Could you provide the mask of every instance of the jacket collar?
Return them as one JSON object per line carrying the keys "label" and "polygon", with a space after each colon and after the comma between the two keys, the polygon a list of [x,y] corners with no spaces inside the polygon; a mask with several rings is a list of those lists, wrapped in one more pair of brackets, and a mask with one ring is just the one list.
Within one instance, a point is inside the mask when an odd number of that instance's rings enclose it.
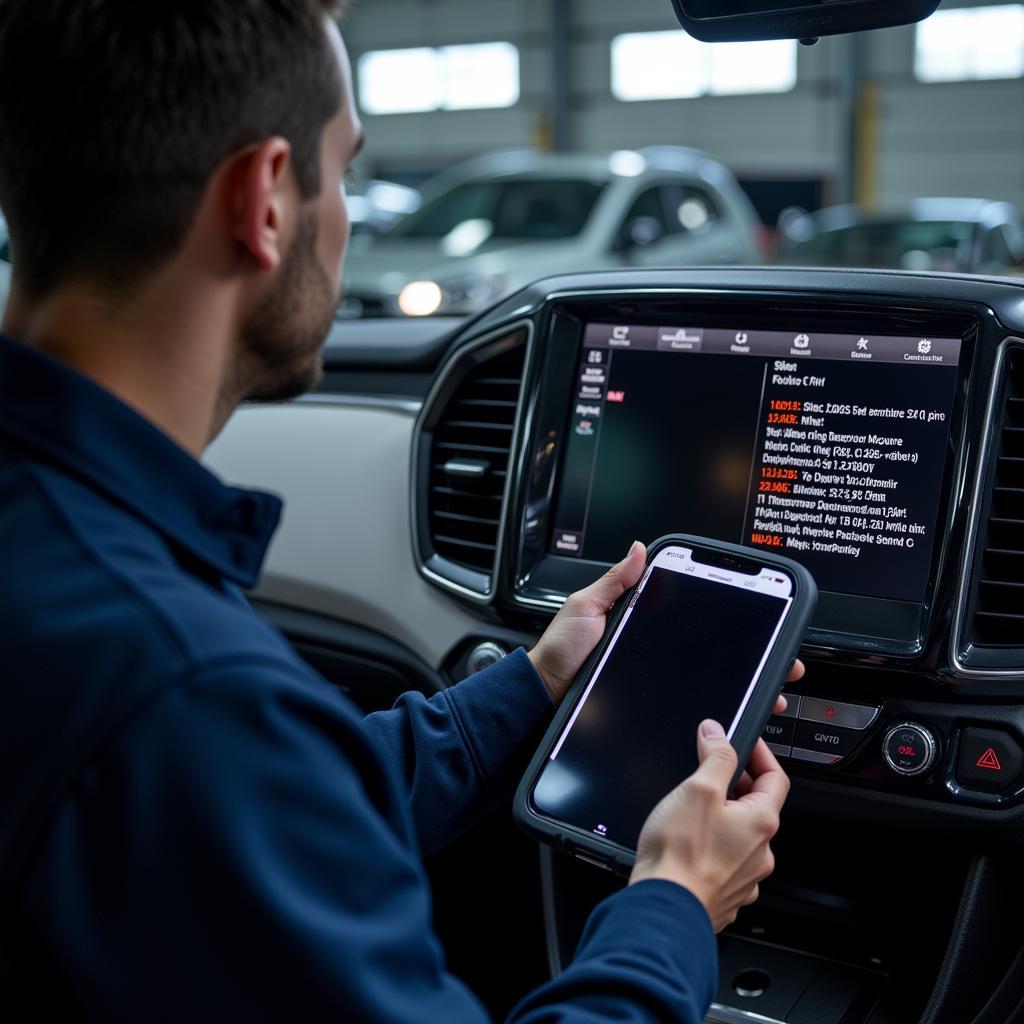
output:
{"label": "jacket collar", "polygon": [[18,440],[134,512],[164,536],[231,581],[245,588],[254,587],[283,508],[279,498],[262,492],[228,487],[150,422],[100,386],[62,362],[0,335],[0,433]]}

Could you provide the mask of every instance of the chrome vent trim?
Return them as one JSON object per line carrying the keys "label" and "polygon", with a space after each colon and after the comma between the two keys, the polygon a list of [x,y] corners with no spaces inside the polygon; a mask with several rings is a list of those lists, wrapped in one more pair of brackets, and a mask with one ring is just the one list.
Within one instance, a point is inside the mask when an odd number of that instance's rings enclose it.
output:
{"label": "chrome vent trim", "polygon": [[987,406],[979,465],[974,487],[961,588],[955,614],[951,656],[953,668],[966,677],[1024,677],[1024,339],[1005,338],[997,352]]}
{"label": "chrome vent trim", "polygon": [[483,604],[491,600],[504,536],[515,456],[526,399],[524,383],[532,349],[533,322],[524,321],[506,325],[460,347],[444,364],[427,399],[414,431],[412,479],[413,542],[418,568],[426,578],[460,596]]}
{"label": "chrome vent trim", "polygon": [[522,384],[525,350],[525,336],[519,344],[484,360],[468,370],[445,405],[431,436],[428,505],[429,539],[432,547],[441,557],[470,569],[489,574],[494,572],[502,505],[506,489],[513,434]]}

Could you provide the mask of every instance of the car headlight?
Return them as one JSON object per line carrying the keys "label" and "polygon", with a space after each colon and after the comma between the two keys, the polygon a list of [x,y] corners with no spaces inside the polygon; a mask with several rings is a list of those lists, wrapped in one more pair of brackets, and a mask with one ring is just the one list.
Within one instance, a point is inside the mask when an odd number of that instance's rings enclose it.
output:
{"label": "car headlight", "polygon": [[411,317],[420,317],[431,316],[439,311],[444,301],[444,294],[440,286],[436,282],[425,280],[410,282],[403,287],[398,298],[398,306],[402,313]]}
{"label": "car headlight", "polygon": [[429,316],[439,313],[449,315],[467,315],[477,312],[502,295],[506,289],[504,279],[497,275],[474,275],[438,282],[427,280],[411,282],[404,286],[398,297],[398,307],[407,316]]}

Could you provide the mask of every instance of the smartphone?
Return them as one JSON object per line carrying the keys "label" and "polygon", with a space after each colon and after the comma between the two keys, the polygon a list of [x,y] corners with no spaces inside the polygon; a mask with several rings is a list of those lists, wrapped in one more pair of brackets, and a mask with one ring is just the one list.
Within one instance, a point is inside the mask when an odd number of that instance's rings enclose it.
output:
{"label": "smartphone", "polygon": [[648,565],[639,583],[618,605],[603,641],[574,683],[518,790],[515,817],[531,834],[610,867],[630,867],[644,820],[660,799],[697,768],[697,730],[700,722],[709,717],[721,722],[740,759],[736,780],[761,734],[801,642],[816,601],[816,588],[809,572],[789,559],[706,539],[680,536],[663,538],[650,548]]}

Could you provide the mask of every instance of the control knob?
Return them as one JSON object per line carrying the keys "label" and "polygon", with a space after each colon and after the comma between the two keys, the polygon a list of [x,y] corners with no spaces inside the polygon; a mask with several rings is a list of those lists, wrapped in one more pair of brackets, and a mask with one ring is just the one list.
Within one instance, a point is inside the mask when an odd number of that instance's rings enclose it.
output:
{"label": "control knob", "polygon": [[918,776],[926,772],[934,763],[938,750],[938,742],[932,731],[919,723],[904,721],[893,726],[886,732],[883,742],[883,756],[890,769],[897,774],[906,777]]}
{"label": "control knob", "polygon": [[467,670],[470,675],[490,666],[503,659],[508,653],[502,646],[492,641],[486,641],[478,644],[470,652],[467,659]]}

